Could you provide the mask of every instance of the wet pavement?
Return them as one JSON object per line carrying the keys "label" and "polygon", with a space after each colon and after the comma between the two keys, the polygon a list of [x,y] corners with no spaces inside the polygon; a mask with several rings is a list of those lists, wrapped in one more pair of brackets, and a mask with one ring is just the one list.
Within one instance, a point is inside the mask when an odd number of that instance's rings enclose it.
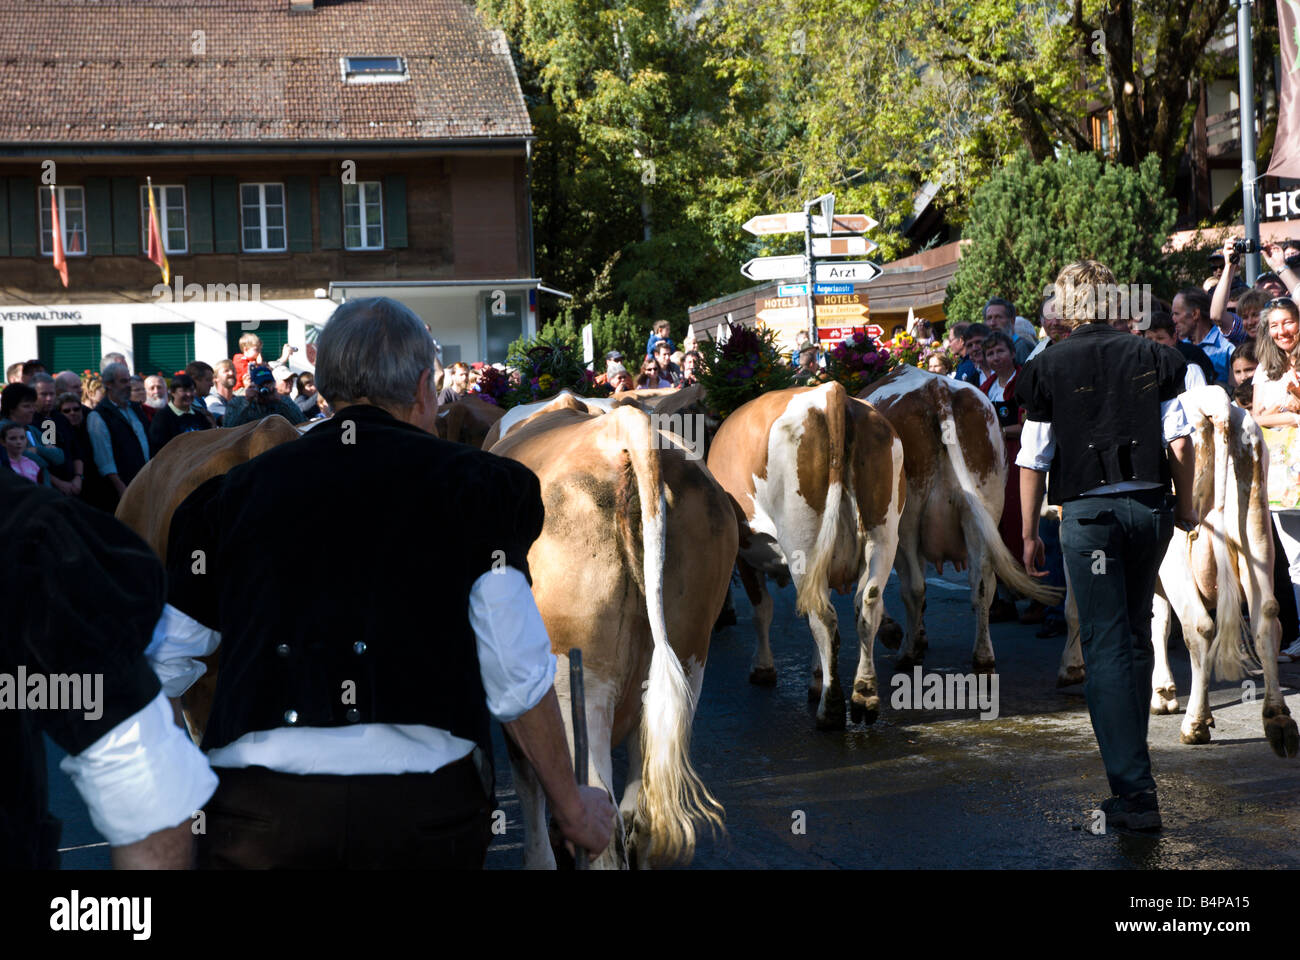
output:
{"label": "wet pavement", "polygon": [[[1179,744],[1181,714],[1151,717],[1150,740],[1165,829],[1157,836],[1091,833],[1091,811],[1109,794],[1080,686],[1057,690],[1056,671],[1064,639],[1038,640],[1033,626],[995,624],[991,629],[999,676],[999,717],[981,721],[976,710],[894,710],[888,704],[894,652],[876,648],[883,711],[874,726],[850,723],[846,731],[818,732],[805,692],[813,646],[808,626],[793,613],[793,589],[776,590],[772,643],[778,674],[777,687],[755,687],[747,681],[753,646],[752,609],[735,586],[738,624],[714,636],[694,731],[693,755],[698,771],[726,809],[727,836],[702,840],[693,865],[698,868],[1259,868],[1300,866],[1300,760],[1274,756],[1263,736],[1259,702],[1242,703],[1240,683],[1215,682],[1210,693],[1216,724],[1208,746]],[[927,613],[927,673],[968,673],[973,634],[965,579],[939,582],[931,569]],[[498,795],[508,828],[487,853],[489,869],[514,869],[522,860],[522,826],[500,735],[495,729]],[[99,842],[67,777],[57,771],[58,750],[50,756],[52,807],[65,822],[63,848]],[[850,597],[834,598],[842,629],[841,676],[852,679],[857,658]],[[64,867],[99,868],[109,865],[105,846],[65,852]],[[1183,705],[1191,670],[1180,638],[1170,642],[1171,664]],[[1300,663],[1279,667],[1289,708],[1300,717]],[[895,578],[886,593],[888,608],[898,617],[902,612]],[[620,788],[627,759],[620,749],[614,762]]]}

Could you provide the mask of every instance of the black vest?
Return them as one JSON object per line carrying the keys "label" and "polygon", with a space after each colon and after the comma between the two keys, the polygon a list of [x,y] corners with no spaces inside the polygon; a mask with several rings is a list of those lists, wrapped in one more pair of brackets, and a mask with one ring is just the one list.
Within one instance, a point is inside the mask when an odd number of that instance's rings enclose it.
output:
{"label": "black vest", "polygon": [[[214,750],[254,731],[287,726],[344,726],[356,723],[419,724],[441,728],[478,744],[490,760],[489,718],[468,606],[474,582],[503,561],[527,574],[527,551],[542,529],[543,511],[537,477],[522,464],[437,438],[372,406],[351,406],[299,439],[280,445],[197,488],[176,511],[169,533],[170,603],[222,634],[218,683],[202,748]],[[272,528],[311,542],[327,570],[305,588],[299,571],[265,535]],[[193,550],[205,551],[206,573],[194,575]],[[439,556],[433,548],[442,542],[456,545],[451,556]]]}
{"label": "black vest", "polygon": [[[103,419],[109,431],[117,474],[124,484],[129,484],[145,464],[147,457],[134,430],[120,410],[105,397],[96,405],[95,410]],[[130,406],[147,432],[148,427],[139,404],[131,403]]]}
{"label": "black vest", "polygon": [[1176,397],[1183,389],[1185,362],[1177,350],[1114,329],[1103,323],[1085,324],[1025,365],[1017,381],[1017,401],[1026,409],[1027,419],[1053,424],[1057,445],[1049,473],[1048,500],[1055,505],[1072,499],[1091,489],[1128,480],[1156,483],[1169,490],[1170,473],[1163,438],[1161,403]]}

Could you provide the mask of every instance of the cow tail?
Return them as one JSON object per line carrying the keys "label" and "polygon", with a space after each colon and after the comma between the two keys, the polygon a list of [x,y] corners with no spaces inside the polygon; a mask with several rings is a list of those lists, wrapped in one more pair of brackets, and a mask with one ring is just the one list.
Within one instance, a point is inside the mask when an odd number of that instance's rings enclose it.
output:
{"label": "cow tail", "polygon": [[796,612],[800,615],[816,615],[825,619],[832,615],[828,578],[836,544],[844,479],[846,419],[848,415],[846,393],[842,385],[834,381],[826,385],[824,414],[828,439],[828,486],[819,529],[811,557],[807,558],[806,571],[802,578],[796,581]]}
{"label": "cow tail", "polygon": [[640,509],[644,595],[654,645],[641,711],[642,779],[637,817],[647,826],[650,837],[650,859],[668,862],[691,860],[696,842],[696,818],[716,828],[722,825],[722,808],[702,782],[690,761],[690,745],[696,698],[678,656],[669,643],[664,606],[664,566],[666,559],[666,501],[657,446],[648,415],[633,406],[622,406],[607,414],[619,420],[621,439],[634,472]]}
{"label": "cow tail", "polygon": [[1190,406],[1206,420],[1213,437],[1212,446],[1214,461],[1214,524],[1207,522],[1210,518],[1202,518],[1200,529],[1212,537],[1217,596],[1215,636],[1208,649],[1207,664],[1213,675],[1225,680],[1238,680],[1247,675],[1249,668],[1257,664],[1252,651],[1242,641],[1245,631],[1241,613],[1242,595],[1237,570],[1231,559],[1227,531],[1240,526],[1229,526],[1228,505],[1229,483],[1234,479],[1229,448],[1230,405],[1226,394],[1216,386],[1196,389],[1185,406]]}
{"label": "cow tail", "polygon": [[[965,504],[963,527],[969,531],[972,526],[992,561],[997,577],[1015,591],[1048,606],[1060,603],[1065,591],[1029,577],[1022,566],[1019,558],[1015,558],[1003,542],[997,519],[990,514],[979,494],[978,487],[968,468],[958,436],[950,390],[936,390],[939,400],[939,417],[942,445],[946,451]],[[991,403],[985,400],[989,414],[992,415]],[[990,444],[996,439],[989,434]],[[1001,443],[1000,436],[995,442]]]}

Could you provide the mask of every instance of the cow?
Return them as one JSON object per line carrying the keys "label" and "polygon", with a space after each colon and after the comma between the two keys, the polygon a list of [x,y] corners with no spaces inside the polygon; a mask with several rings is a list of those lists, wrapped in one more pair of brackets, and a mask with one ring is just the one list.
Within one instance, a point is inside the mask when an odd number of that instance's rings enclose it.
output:
{"label": "cow", "polygon": [[[173,514],[187,496],[208,479],[216,477],[274,447],[297,438],[315,423],[294,428],[283,416],[273,415],[235,427],[190,432],[176,436],[138,473],[124,493],[115,512],[116,517],[144,539],[165,564],[170,526]],[[202,659],[209,669],[180,699],[190,732],[196,743],[201,741],[215,692],[218,652]]]}
{"label": "cow", "polygon": [[[1280,691],[1277,662],[1281,633],[1273,581],[1274,549],[1267,498],[1268,452],[1257,424],[1246,410],[1231,404],[1225,391],[1213,385],[1188,390],[1179,397],[1194,429],[1195,461],[1194,501],[1201,522],[1191,534],[1176,528],[1160,567],[1152,614],[1152,639],[1155,655],[1150,710],[1155,716],[1179,711],[1176,687],[1169,668],[1167,642],[1172,613],[1179,617],[1192,668],[1192,686],[1179,736],[1183,744],[1208,744],[1214,721],[1207,698],[1211,675],[1239,681],[1252,666],[1262,669],[1265,687],[1262,710],[1265,736],[1278,757],[1295,756],[1300,748],[1300,734]],[[1058,676],[1059,687],[1085,679],[1076,606],[1067,602],[1069,633]],[[1248,609],[1250,642],[1240,613],[1243,595]]]}
{"label": "cow", "polygon": [[797,613],[808,616],[817,654],[808,696],[817,701],[816,727],[821,730],[845,727],[845,705],[838,672],[838,623],[830,598],[831,587],[843,593],[854,586],[859,659],[851,701],[852,720],[873,723],[879,714],[879,701],[873,657],[874,638],[883,614],[883,594],[898,542],[898,525],[905,495],[903,446],[888,422],[868,404],[849,397],[839,383],[771,391],[738,408],[719,426],[708,453],[708,467],[733,500],[741,524],[738,568],[755,613],[757,643],[749,680],[758,685],[774,685],[777,676],[768,639],[774,605],[764,582],[770,574],[781,584],[795,581]]}
{"label": "cow", "polygon": [[[607,868],[691,859],[698,822],[720,828],[722,809],[694,770],[689,757],[691,729],[707,657],[711,627],[727,586],[737,547],[737,525],[726,495],[700,460],[691,460],[680,439],[651,427],[650,417],[635,405],[594,403],[566,393],[524,414],[489,451],[522,462],[539,476],[545,511],[544,529],[528,554],[533,592],[559,662],[554,688],[563,705],[569,703],[568,651],[582,650],[591,779],[614,795],[611,748],[627,740],[630,769],[614,843],[592,865]],[[548,868],[556,865],[546,828],[544,798],[534,773],[511,745],[511,763],[525,819],[525,867]],[[563,710],[566,726],[571,724],[568,707]]]}
{"label": "cow", "polygon": [[438,410],[435,430],[440,438],[481,448],[492,425],[505,414],[500,407],[469,393],[454,403],[443,405]]}
{"label": "cow", "polygon": [[[906,642],[894,668],[906,671],[921,663],[928,647],[923,619],[925,596],[924,563],[928,561],[941,571],[948,561],[958,570],[967,569],[975,618],[974,671],[992,673],[996,666],[989,630],[989,611],[998,577],[1011,588],[1049,605],[1059,602],[1062,592],[1031,579],[1002,541],[998,527],[1004,503],[1007,469],[1005,445],[992,404],[980,390],[969,384],[904,365],[859,394],[886,418],[902,440],[908,494],[900,525],[896,567],[906,616]],[[882,633],[882,643],[897,648],[896,629],[890,623]]]}
{"label": "cow", "polygon": [[657,389],[632,390],[606,397],[582,397],[565,388],[552,397],[530,403],[516,405],[497,418],[487,431],[481,445],[481,449],[488,450],[511,431],[539,412],[548,408],[559,399],[565,397],[571,398],[584,408],[594,412],[608,412],[620,406],[634,406],[646,413],[653,414],[659,406],[674,396],[683,392],[679,390]]}

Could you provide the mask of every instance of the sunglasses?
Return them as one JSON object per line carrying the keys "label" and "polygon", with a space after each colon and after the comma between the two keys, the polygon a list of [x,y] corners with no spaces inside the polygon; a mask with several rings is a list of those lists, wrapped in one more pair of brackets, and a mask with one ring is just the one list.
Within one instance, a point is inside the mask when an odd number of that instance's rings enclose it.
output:
{"label": "sunglasses", "polygon": [[1262,309],[1267,310],[1277,306],[1287,306],[1293,309],[1297,308],[1295,300],[1288,296],[1273,298],[1267,302]]}

